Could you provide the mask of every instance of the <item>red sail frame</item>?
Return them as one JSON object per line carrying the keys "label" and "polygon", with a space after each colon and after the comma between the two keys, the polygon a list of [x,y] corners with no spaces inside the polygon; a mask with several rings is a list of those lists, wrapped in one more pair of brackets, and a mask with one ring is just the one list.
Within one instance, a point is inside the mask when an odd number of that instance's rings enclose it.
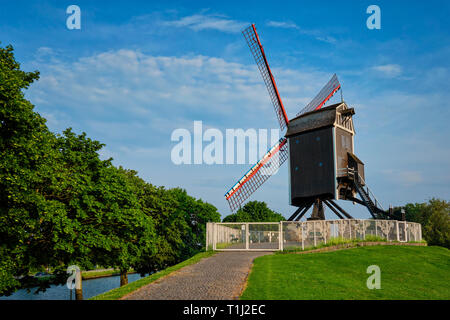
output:
{"label": "red sail frame", "polygon": [[[247,199],[272,175],[277,172],[278,168],[288,159],[287,138],[281,138],[264,156],[261,160],[256,163],[225,195],[225,197],[229,204],[232,211],[233,212],[240,207],[243,202]],[[278,156],[278,166],[272,161],[277,160],[274,156]]]}
{"label": "red sail frame", "polygon": [[245,38],[250,49],[264,81],[268,91],[274,107],[281,130],[284,130],[287,126],[289,122],[287,115],[280,96],[276,85],[275,80],[272,74],[266,57],[254,24],[251,25],[251,26],[244,30],[242,32]]}

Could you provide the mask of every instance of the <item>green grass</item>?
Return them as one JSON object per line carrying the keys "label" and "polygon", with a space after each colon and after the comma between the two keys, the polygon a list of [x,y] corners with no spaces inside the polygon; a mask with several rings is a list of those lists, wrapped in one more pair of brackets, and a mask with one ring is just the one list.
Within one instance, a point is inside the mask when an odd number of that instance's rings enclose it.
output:
{"label": "green grass", "polygon": [[[82,279],[84,280],[96,278],[101,277],[111,276],[120,275],[120,271],[118,270],[107,270],[101,271],[91,270],[89,271],[83,271],[82,274]],[[132,271],[128,272],[131,273],[132,273]]]}
{"label": "green grass", "polygon": [[114,289],[93,297],[88,300],[117,300],[130,293],[140,288],[169,274],[186,266],[196,263],[202,259],[210,256],[216,253],[212,251],[207,251],[199,253],[188,259],[176,265],[172,266],[153,274],[130,283],[124,286]]}
{"label": "green grass", "polygon": [[216,243],[216,249],[225,249],[238,243],[234,243],[228,242],[226,243]]}
{"label": "green grass", "polygon": [[[245,291],[240,298],[245,300],[260,299],[268,300],[275,299],[281,300],[304,299],[316,300],[321,299],[331,299],[335,300],[348,299],[450,299],[450,254],[448,249],[441,247],[403,246],[369,246],[329,252],[306,254],[279,254],[263,256],[254,260],[254,264]],[[381,289],[375,289],[369,290],[366,285],[367,278],[371,275],[365,272],[370,265],[379,265],[381,272]]]}
{"label": "green grass", "polygon": [[[303,251],[308,251],[337,245],[346,244],[356,244],[364,242],[387,242],[385,238],[370,235],[366,235],[365,239],[350,239],[338,237],[332,238],[327,241],[327,243],[320,243],[319,245],[306,247],[303,250],[301,246],[291,246],[285,247],[282,251],[276,252],[279,254],[291,253]],[[419,243],[414,241],[410,241],[407,243]],[[420,243],[427,243],[423,239]],[[396,243],[399,241],[389,241]]]}

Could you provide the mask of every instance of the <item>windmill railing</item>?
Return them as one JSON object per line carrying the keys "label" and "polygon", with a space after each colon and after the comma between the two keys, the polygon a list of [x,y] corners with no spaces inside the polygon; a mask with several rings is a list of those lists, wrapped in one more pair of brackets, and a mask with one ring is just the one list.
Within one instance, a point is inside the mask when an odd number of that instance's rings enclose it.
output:
{"label": "windmill railing", "polygon": [[370,198],[373,202],[377,208],[381,209],[382,211],[386,211],[379,200],[378,200],[374,194],[369,188],[362,177],[361,176],[357,171],[352,168],[347,167],[345,168],[339,168],[337,171],[337,176],[338,178],[345,177],[349,177],[353,179],[358,179],[358,181],[361,185],[361,186],[370,197]]}
{"label": "windmill railing", "polygon": [[385,210],[381,204],[367,185],[364,180],[359,173],[357,173],[359,181],[363,183],[361,184],[364,185],[367,193],[369,194],[376,207],[381,209],[381,210],[385,211]]}
{"label": "windmill railing", "polygon": [[349,168],[345,167],[346,168],[341,168],[337,169],[337,177],[347,177],[349,174]]}
{"label": "windmill railing", "polygon": [[249,222],[227,223],[207,223],[206,232],[206,249],[218,251],[277,251],[313,248],[325,244],[335,244],[344,243],[348,240],[399,242],[422,242],[422,229],[419,223],[391,220],[382,220],[344,219],[340,220],[289,221],[273,222]]}

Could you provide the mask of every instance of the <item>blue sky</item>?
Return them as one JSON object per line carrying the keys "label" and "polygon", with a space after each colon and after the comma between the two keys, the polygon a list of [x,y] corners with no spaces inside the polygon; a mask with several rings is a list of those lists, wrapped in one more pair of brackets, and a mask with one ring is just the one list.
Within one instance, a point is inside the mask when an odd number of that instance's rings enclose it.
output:
{"label": "blue sky", "polygon": [[[289,117],[293,117],[318,91],[334,73],[338,73],[346,102],[357,111],[354,119],[356,128],[355,153],[366,163],[366,181],[384,206],[424,201],[434,196],[449,200],[450,188],[449,106],[448,102],[450,67],[450,30],[448,22],[450,3],[446,1],[212,1],[6,1],[0,0],[0,42],[15,46],[17,58],[25,70],[39,70],[42,78],[25,93],[36,106],[36,110],[47,118],[50,129],[59,133],[68,126],[106,144],[101,157],[114,157],[114,164],[137,170],[141,177],[154,184],[169,187],[181,186],[191,194],[215,205],[224,216],[230,213],[223,195],[251,165],[174,165],[169,158],[174,143],[169,138],[176,127],[192,130],[194,120],[202,120],[204,128],[258,128],[266,129],[277,128],[277,122],[266,90],[240,31],[251,23],[256,24]],[[288,205],[288,172],[285,166],[251,197],[266,201],[270,207],[287,216],[296,209]],[[71,3],[81,7],[81,30],[68,30],[66,9]],[[368,30],[366,7],[376,3],[381,9],[381,30]],[[346,202],[345,207],[356,217],[367,218],[370,214],[363,208]]]}

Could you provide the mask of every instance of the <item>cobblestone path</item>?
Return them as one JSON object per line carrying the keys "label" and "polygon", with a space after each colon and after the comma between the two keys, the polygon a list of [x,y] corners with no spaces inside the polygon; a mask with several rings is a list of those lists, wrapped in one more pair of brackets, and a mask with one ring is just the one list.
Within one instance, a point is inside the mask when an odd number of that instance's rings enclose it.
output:
{"label": "cobblestone path", "polygon": [[253,260],[257,257],[271,253],[269,252],[219,252],[212,256],[201,260],[195,264],[187,266],[141,288],[124,297],[123,299],[134,300],[213,300],[238,299],[244,288],[246,280],[251,268]]}

